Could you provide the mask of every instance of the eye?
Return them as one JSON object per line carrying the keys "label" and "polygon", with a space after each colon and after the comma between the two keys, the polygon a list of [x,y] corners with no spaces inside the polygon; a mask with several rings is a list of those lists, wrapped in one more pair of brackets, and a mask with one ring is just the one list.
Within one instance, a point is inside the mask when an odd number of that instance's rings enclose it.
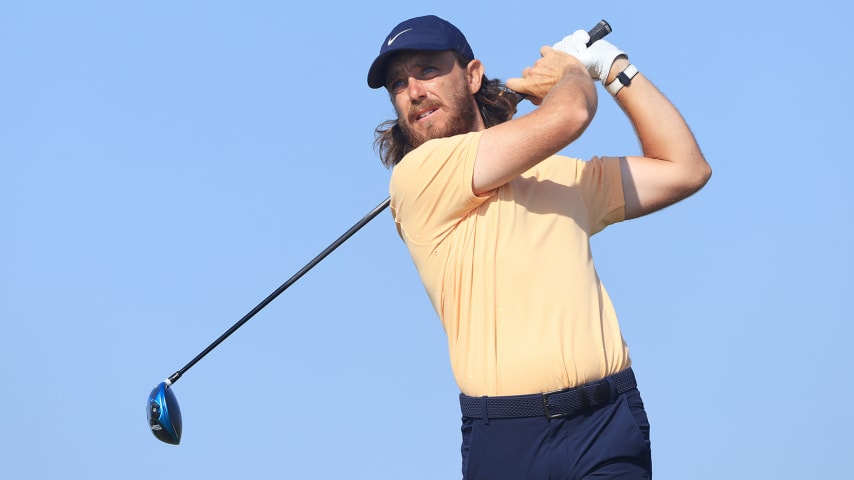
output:
{"label": "eye", "polygon": [[434,66],[425,66],[422,70],[422,74],[426,77],[430,77],[436,75],[437,71],[438,73],[438,68]]}
{"label": "eye", "polygon": [[391,92],[398,92],[403,89],[406,85],[405,79],[394,79],[390,81],[387,85],[387,89]]}

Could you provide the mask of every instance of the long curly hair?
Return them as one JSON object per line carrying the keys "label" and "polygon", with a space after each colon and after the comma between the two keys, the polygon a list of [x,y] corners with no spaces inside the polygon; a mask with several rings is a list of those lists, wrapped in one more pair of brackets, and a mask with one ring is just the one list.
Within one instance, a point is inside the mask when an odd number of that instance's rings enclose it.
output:
{"label": "long curly hair", "polygon": [[[499,79],[489,79],[484,75],[482,79],[481,88],[475,95],[478,108],[486,128],[508,121],[515,115],[518,103],[522,100],[522,96],[507,89]],[[398,164],[406,154],[412,150],[412,146],[408,143],[397,119],[385,121],[375,128],[375,135],[374,146],[384,166],[391,168]],[[468,60],[457,54],[457,60],[462,67],[467,66]]]}

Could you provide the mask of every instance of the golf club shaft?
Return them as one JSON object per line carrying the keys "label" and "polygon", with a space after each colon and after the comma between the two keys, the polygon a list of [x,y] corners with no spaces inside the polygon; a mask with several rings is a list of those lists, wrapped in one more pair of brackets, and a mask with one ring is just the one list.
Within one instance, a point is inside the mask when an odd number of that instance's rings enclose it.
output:
{"label": "golf club shaft", "polygon": [[384,210],[390,204],[390,198],[386,198],[383,202],[378,205],[337,239],[280,286],[256,306],[187,364],[169,377],[165,382],[169,385],[174,384],[187,371],[254,316],[294,283],[359,230]]}

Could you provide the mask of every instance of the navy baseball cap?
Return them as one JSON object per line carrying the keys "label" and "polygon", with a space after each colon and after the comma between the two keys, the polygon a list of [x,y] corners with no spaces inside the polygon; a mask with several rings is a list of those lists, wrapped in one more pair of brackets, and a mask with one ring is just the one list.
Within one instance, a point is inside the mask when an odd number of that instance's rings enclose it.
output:
{"label": "navy baseball cap", "polygon": [[367,78],[369,87],[374,89],[383,87],[385,82],[385,64],[390,54],[402,50],[428,50],[435,51],[454,50],[470,61],[475,58],[470,46],[462,32],[452,24],[445,20],[433,15],[416,17],[400,23],[392,30],[381,46],[380,53],[372,63]]}

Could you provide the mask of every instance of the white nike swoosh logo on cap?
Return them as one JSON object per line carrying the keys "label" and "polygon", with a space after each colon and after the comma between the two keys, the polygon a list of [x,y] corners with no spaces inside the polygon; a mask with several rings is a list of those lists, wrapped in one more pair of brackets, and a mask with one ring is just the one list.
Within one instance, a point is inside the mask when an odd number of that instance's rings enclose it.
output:
{"label": "white nike swoosh logo on cap", "polygon": [[394,41],[401,35],[413,29],[414,28],[409,28],[398,33],[394,36],[389,39],[387,43],[387,46],[391,46]]}

